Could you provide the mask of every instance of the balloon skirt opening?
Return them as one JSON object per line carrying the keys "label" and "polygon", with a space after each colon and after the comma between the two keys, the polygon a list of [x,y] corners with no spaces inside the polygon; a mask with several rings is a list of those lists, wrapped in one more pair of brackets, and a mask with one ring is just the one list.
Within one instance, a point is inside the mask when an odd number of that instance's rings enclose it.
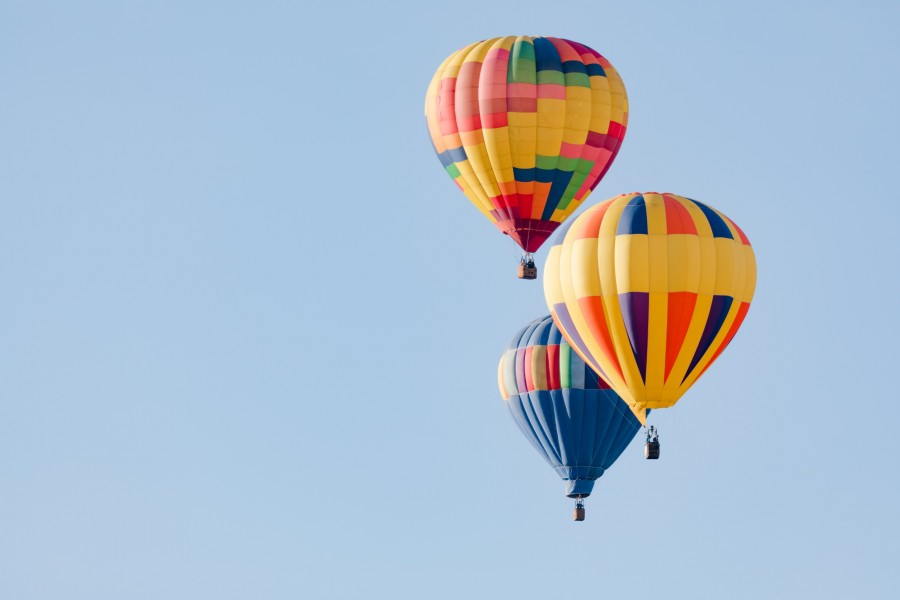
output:
{"label": "balloon skirt opening", "polygon": [[572,498],[583,498],[589,496],[594,486],[594,480],[587,480],[578,479],[574,480],[566,480],[566,496]]}

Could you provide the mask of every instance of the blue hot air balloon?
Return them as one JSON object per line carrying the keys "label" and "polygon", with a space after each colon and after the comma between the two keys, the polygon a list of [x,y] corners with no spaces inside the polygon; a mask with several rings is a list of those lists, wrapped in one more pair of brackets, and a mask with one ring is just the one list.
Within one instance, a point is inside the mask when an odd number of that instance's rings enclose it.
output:
{"label": "blue hot air balloon", "polygon": [[514,420],[524,435],[566,483],[566,496],[576,499],[575,520],[584,520],[584,498],[590,495],[595,481],[615,462],[638,432],[641,424],[627,405],[571,348],[549,315],[532,322],[516,334],[500,361],[498,375],[500,391]]}

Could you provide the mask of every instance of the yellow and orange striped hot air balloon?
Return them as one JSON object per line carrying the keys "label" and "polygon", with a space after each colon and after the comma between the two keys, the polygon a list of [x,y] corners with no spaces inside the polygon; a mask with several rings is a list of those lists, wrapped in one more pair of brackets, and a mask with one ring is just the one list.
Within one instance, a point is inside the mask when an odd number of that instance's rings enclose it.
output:
{"label": "yellow and orange striped hot air balloon", "polygon": [[656,409],[672,406],[718,357],[737,332],[748,311],[755,290],[756,266],[753,251],[745,233],[721,212],[699,202],[669,193],[631,193],[612,198],[586,211],[574,221],[559,245],[551,247],[544,273],[544,294],[554,320],[574,349],[610,384],[643,423],[647,408]]}
{"label": "yellow and orange striped hot air balloon", "polygon": [[425,114],[433,146],[444,168],[474,205],[505,234],[510,236],[527,254],[536,251],[551,234],[578,207],[604,176],[619,150],[627,127],[628,109],[625,88],[618,73],[604,57],[585,45],[559,38],[510,36],[480,41],[451,54],[437,69],[426,93]]}

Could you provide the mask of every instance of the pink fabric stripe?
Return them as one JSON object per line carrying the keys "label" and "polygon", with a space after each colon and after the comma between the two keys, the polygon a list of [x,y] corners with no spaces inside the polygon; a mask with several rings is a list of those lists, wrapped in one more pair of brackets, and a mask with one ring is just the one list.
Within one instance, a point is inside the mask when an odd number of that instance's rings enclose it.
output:
{"label": "pink fabric stripe", "polygon": [[551,37],[547,38],[555,48],[559,54],[562,62],[571,61],[578,61],[583,62],[580,56],[572,46],[564,40]]}
{"label": "pink fabric stripe", "polygon": [[527,391],[527,383],[525,377],[525,369],[524,365],[525,361],[525,349],[520,348],[516,350],[515,369],[517,392],[520,394]]}
{"label": "pink fabric stripe", "polygon": [[565,86],[557,84],[548,84],[538,84],[538,88],[537,97],[540,98],[565,99],[566,97]]}
{"label": "pink fabric stripe", "polygon": [[561,145],[560,156],[566,158],[587,158],[588,151],[591,147],[580,144],[574,144],[563,142]]}
{"label": "pink fabric stripe", "polygon": [[534,390],[532,373],[531,364],[532,363],[531,359],[532,349],[530,346],[525,349],[524,360],[524,374],[526,386],[526,391],[532,391]]}
{"label": "pink fabric stripe", "polygon": [[596,153],[596,158],[592,158],[595,162],[590,172],[585,180],[576,193],[574,198],[581,198],[592,189],[598,179],[608,166],[612,158],[612,153],[608,150],[604,148],[597,148],[587,147]]}
{"label": "pink fabric stripe", "polygon": [[456,124],[455,103],[456,78],[449,78],[441,81],[438,94],[439,98],[439,116],[440,128],[442,135],[447,135],[457,133],[458,129]]}
{"label": "pink fabric stripe", "polygon": [[510,98],[537,98],[537,85],[529,83],[512,83],[507,85],[507,93]]}

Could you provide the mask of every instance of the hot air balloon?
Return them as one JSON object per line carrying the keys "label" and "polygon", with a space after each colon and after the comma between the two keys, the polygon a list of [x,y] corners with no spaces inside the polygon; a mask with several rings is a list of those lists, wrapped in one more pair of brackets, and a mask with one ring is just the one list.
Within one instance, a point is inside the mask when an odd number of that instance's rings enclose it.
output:
{"label": "hot air balloon", "polygon": [[753,251],[745,233],[722,213],[702,203],[669,193],[633,193],[618,196],[591,208],[574,220],[559,244],[550,249],[544,273],[544,292],[554,320],[576,352],[620,395],[643,424],[646,410],[672,407],[718,357],[733,338],[748,312],[755,288],[756,268]]}
{"label": "hot air balloon", "polygon": [[619,457],[640,428],[640,422],[622,401],[571,348],[549,315],[532,322],[516,334],[500,361],[498,375],[500,392],[514,420],[524,435],[565,482],[567,496],[576,499],[575,520],[584,520],[584,498],[590,495],[596,481]]}
{"label": "hot air balloon", "polygon": [[436,71],[426,94],[425,114],[434,149],[448,174],[482,213],[525,251],[518,275],[527,280],[537,276],[532,255],[553,232],[579,206],[608,170],[624,138],[628,116],[626,92],[619,74],[605,58],[588,46],[558,38],[508,36],[477,42],[451,54]]}

